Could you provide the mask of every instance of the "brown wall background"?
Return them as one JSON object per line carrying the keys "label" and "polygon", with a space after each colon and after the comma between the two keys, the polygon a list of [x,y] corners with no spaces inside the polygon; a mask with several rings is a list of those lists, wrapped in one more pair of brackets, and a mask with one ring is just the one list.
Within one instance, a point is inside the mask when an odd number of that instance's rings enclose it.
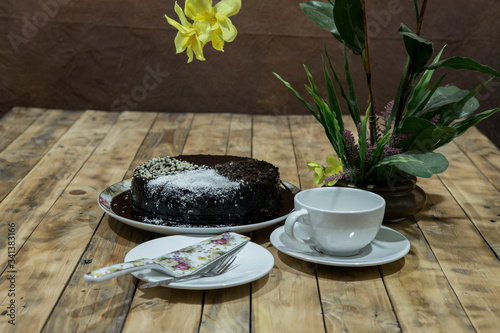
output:
{"label": "brown wall background", "polygon": [[[226,44],[224,53],[213,51],[210,44],[205,47],[206,62],[194,61],[188,65],[185,53],[176,56],[173,42],[176,32],[163,17],[165,13],[176,19],[172,0],[89,0],[2,0],[0,10],[0,115],[14,106],[31,106],[68,109],[133,110],[172,112],[233,112],[259,114],[301,114],[307,112],[297,100],[271,73],[275,71],[306,95],[302,85],[307,81],[301,64],[306,64],[319,82],[322,76],[321,59],[325,43],[336,67],[342,64],[341,49],[329,33],[319,28],[302,13],[298,0],[244,0],[241,12],[232,19],[239,33],[234,42]],[[435,53],[446,43],[445,58],[454,55],[467,56],[500,71],[500,4],[495,0],[430,0],[421,35],[435,43]],[[392,99],[397,88],[405,59],[403,44],[397,30],[401,21],[412,29],[416,26],[412,0],[374,0],[366,2],[369,23],[371,60],[376,105],[381,108]],[[446,82],[471,90],[486,79],[480,74],[460,71],[448,74]],[[496,80],[478,95],[482,110],[500,106],[500,80]],[[480,129],[500,146],[499,114],[480,125]],[[356,57],[352,57],[351,69],[355,77],[359,100],[366,98],[363,72]]]}

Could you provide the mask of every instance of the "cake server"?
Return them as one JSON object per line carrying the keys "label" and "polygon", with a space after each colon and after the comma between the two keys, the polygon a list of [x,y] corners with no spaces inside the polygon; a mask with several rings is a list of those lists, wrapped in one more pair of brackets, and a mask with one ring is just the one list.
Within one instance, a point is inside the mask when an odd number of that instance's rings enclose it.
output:
{"label": "cake server", "polygon": [[161,280],[159,281],[146,283],[139,287],[141,289],[150,288],[160,286],[168,285],[175,282],[189,281],[195,279],[218,276],[224,273],[231,268],[231,266],[236,259],[236,255],[230,255],[226,256],[219,261],[218,264],[207,270],[198,271],[197,273],[193,273],[188,275]]}
{"label": "cake server", "polygon": [[223,258],[239,251],[249,242],[250,238],[233,232],[228,232],[175,251],[170,252],[161,256],[154,258],[144,258],[100,268],[84,274],[84,279],[89,282],[101,282],[118,276],[136,271],[147,269],[152,269],[163,273],[173,277],[187,276],[201,271],[218,262]]}

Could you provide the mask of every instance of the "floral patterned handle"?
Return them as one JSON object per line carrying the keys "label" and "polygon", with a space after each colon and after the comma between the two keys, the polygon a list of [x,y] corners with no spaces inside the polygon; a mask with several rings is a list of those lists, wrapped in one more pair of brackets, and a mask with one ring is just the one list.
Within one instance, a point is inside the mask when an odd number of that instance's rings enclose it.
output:
{"label": "floral patterned handle", "polygon": [[[89,272],[84,275],[84,279],[89,282],[99,282],[125,274],[135,271],[149,268],[158,270],[163,268],[162,266],[157,263],[154,259],[148,259],[145,258],[136,260],[105,267]],[[166,271],[165,269],[162,271]]]}

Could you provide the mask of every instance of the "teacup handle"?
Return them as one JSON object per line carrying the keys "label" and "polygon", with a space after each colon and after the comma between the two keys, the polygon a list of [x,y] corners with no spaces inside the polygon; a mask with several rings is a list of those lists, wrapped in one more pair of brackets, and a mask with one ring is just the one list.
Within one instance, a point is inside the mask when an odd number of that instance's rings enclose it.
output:
{"label": "teacup handle", "polygon": [[286,219],[284,227],[285,227],[285,231],[287,235],[303,244],[310,245],[314,245],[314,243],[311,239],[310,237],[305,239],[303,238],[298,238],[294,233],[294,227],[300,217],[306,216],[309,215],[308,211],[305,209],[300,209],[300,210],[292,212]]}

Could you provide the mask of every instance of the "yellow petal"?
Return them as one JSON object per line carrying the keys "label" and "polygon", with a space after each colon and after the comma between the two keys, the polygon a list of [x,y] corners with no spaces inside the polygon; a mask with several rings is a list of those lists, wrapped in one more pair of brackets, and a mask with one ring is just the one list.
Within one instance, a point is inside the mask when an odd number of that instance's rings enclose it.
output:
{"label": "yellow petal", "polygon": [[221,0],[221,1],[217,3],[214,8],[216,12],[225,16],[228,17],[232,16],[238,13],[241,7],[241,0]]}
{"label": "yellow petal", "polygon": [[228,42],[232,42],[235,38],[237,34],[237,30],[235,26],[232,23],[230,19],[226,17],[221,20],[220,21],[218,15],[217,18],[218,23],[219,21],[220,28],[222,32],[222,37],[224,41]]}
{"label": "yellow petal", "polygon": [[193,43],[192,46],[193,51],[197,59],[201,61],[205,61],[206,60],[204,57],[203,52],[203,48],[205,44],[199,41],[199,40],[195,40],[197,41]]}
{"label": "yellow petal", "polygon": [[176,1],[174,8],[174,9],[178,16],[180,20],[180,23],[184,26],[191,26],[191,25],[187,20],[184,14],[184,13],[181,8]]}
{"label": "yellow petal", "polygon": [[312,161],[307,163],[307,167],[311,170],[315,170],[316,168],[320,167],[320,164],[316,162]]}
{"label": "yellow petal", "polygon": [[326,160],[328,164],[332,167],[337,168],[342,168],[342,163],[339,159],[334,156],[330,156],[332,155],[328,156]]}
{"label": "yellow petal", "polygon": [[212,40],[212,32],[210,24],[207,22],[203,21],[201,22],[195,22],[193,26],[196,32],[197,37],[201,42],[206,43]]}
{"label": "yellow petal", "polygon": [[174,42],[176,49],[176,53],[178,54],[183,52],[186,48],[185,37],[184,38],[180,32],[178,32],[174,40]]}
{"label": "yellow petal", "polygon": [[212,0],[186,0],[185,5],[185,10],[186,16],[195,21],[199,15],[201,15],[205,16],[213,11],[212,4]]}
{"label": "yellow petal", "polygon": [[222,33],[219,28],[219,30],[213,31],[212,34],[212,45],[216,50],[221,51],[223,52],[224,42],[224,41],[222,37]]}
{"label": "yellow petal", "polygon": [[327,182],[326,183],[327,186],[332,186],[336,184],[338,180],[336,180]]}
{"label": "yellow petal", "polygon": [[326,176],[332,176],[336,174],[339,174],[340,170],[341,172],[342,170],[336,167],[328,167],[326,168],[325,168],[324,172]]}
{"label": "yellow petal", "polygon": [[313,177],[313,182],[316,186],[317,185],[321,184],[324,180],[325,179],[323,175],[319,175],[318,173],[315,173]]}

